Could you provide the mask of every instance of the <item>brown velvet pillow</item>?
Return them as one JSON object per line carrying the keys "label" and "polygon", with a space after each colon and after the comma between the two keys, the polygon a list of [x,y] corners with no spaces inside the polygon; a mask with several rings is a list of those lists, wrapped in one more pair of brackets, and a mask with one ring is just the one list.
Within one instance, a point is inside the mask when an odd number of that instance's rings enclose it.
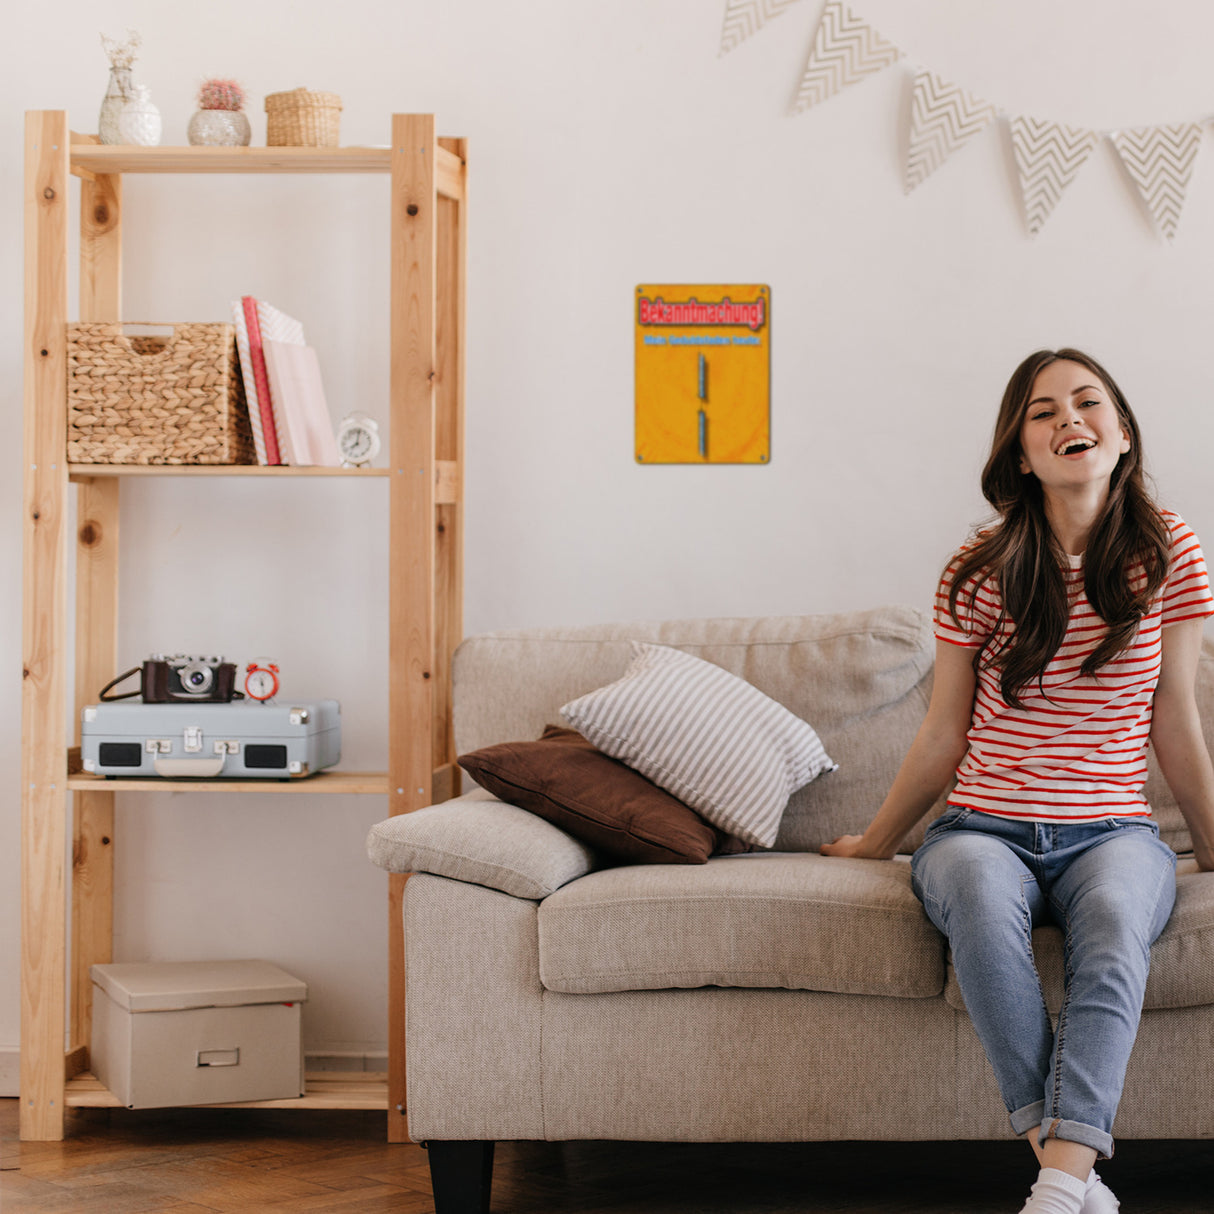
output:
{"label": "brown velvet pillow", "polygon": [[458,757],[458,762],[479,784],[502,800],[534,813],[609,856],[637,863],[704,863],[713,853],[749,850],[746,846],[715,828],[687,806],[620,761],[603,754],[576,731],[549,724],[538,741],[499,743]]}

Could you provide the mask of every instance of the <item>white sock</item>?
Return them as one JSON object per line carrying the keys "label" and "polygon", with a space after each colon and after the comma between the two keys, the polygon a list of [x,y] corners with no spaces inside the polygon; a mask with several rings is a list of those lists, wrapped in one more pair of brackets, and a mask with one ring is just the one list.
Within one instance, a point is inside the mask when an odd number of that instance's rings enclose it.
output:
{"label": "white sock", "polygon": [[1086,1188],[1082,1214],[1115,1214],[1120,1208],[1120,1204],[1113,1193],[1093,1169],[1086,1180]]}
{"label": "white sock", "polygon": [[1037,1182],[1033,1185],[1030,1197],[1019,1214],[1081,1214],[1087,1190],[1087,1182],[1058,1169],[1044,1168],[1040,1172]]}

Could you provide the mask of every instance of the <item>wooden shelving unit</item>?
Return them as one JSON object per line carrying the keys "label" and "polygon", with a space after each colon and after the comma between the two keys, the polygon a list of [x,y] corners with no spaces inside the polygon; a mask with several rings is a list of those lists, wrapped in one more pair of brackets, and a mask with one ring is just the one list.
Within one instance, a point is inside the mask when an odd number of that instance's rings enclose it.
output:
{"label": "wooden shelving unit", "polygon": [[[387,813],[407,812],[445,799],[459,790],[450,729],[450,657],[462,634],[464,296],[467,159],[466,140],[436,138],[433,115],[393,115],[389,148],[142,148],[100,145],[94,136],[73,134],[64,111],[33,111],[26,114],[25,176],[24,487],[22,794],[21,1138],[60,1140],[67,1106],[112,1107],[117,1101],[88,1073],[92,964],[112,960],[114,796],[144,791],[366,794],[385,797]],[[81,178],[79,321],[121,321],[122,180],[127,173],[352,173],[389,174],[390,347],[388,468],[378,469],[70,465],[66,462],[69,176]],[[154,476],[303,476],[383,477],[389,479],[389,756],[385,773],[330,772],[298,782],[104,780],[72,770],[66,673],[73,642],[76,668],[73,720],[117,669],[119,501],[124,478]],[[325,1073],[309,1077],[307,1096],[261,1107],[387,1109],[389,1140],[407,1139],[404,1099],[404,987],[401,906],[404,878],[392,876],[389,885],[389,1070],[386,1076]],[[68,620],[68,553],[75,552],[75,619]],[[76,494],[76,536],[66,533],[71,486]]]}

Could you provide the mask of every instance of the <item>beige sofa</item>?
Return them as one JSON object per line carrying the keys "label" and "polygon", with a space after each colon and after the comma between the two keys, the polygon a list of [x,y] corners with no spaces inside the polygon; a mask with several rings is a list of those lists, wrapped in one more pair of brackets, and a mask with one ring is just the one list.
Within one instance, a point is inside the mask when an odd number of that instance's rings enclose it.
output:
{"label": "beige sofa", "polygon": [[[813,725],[839,768],[791,796],[774,851],[718,857],[700,865],[609,865],[558,827],[476,789],[453,801],[376,825],[367,843],[372,860],[388,870],[415,872],[405,898],[408,1114],[412,1137],[428,1143],[439,1211],[487,1210],[493,1141],[601,1139],[687,1141],[994,1139],[1012,1135],[994,1079],[964,1010],[944,944],[912,893],[907,857],[923,834],[921,823],[892,862],[827,859],[815,854],[821,842],[862,830],[881,801],[929,702],[933,645],[929,620],[919,611],[896,607],[838,615],[673,622],[498,633],[465,640],[454,662],[455,732],[460,753],[507,740],[535,739],[565,702],[621,676],[634,638],[687,650],[743,677]],[[1198,873],[1191,857],[1180,861],[1176,912],[1155,947],[1142,1024],[1115,1133],[1122,1138],[1214,1137],[1214,875]],[[1062,974],[1060,933],[1046,926],[1033,938],[1049,1004],[1059,1007]],[[1181,853],[1189,848],[1183,822],[1154,766],[1148,791],[1165,840]],[[1199,678],[1204,719],[1214,727],[1214,649],[1207,644]]]}

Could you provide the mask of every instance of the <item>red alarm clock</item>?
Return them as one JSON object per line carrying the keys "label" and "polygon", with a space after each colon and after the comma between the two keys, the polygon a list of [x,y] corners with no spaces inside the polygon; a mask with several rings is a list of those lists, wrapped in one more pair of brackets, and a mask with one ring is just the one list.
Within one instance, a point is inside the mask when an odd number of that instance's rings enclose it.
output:
{"label": "red alarm clock", "polygon": [[279,690],[278,666],[265,659],[258,658],[249,663],[244,682],[245,691],[250,699],[264,702],[273,699]]}

